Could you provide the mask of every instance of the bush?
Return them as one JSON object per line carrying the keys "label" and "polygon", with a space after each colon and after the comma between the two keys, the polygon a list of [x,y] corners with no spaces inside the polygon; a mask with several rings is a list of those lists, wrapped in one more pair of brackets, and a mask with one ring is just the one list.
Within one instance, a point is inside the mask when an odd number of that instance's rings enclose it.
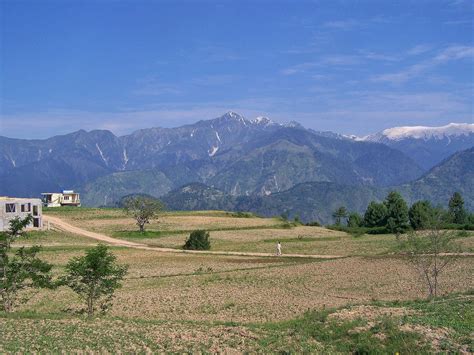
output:
{"label": "bush", "polygon": [[440,227],[443,229],[454,230],[466,230],[473,231],[474,229],[474,224],[464,224],[446,223],[448,224],[444,224]]}
{"label": "bush", "polygon": [[381,234],[386,234],[391,233],[384,227],[371,227],[373,228],[368,228],[366,232],[368,234],[374,235]]}
{"label": "bush", "polygon": [[230,214],[232,217],[239,218],[252,218],[256,217],[256,215],[250,212],[244,212],[238,211],[240,212],[234,212]]}
{"label": "bush", "polygon": [[183,249],[188,250],[210,250],[211,247],[210,238],[209,232],[208,232],[204,230],[196,230],[190,233],[190,235],[186,241],[183,247]]}
{"label": "bush", "polygon": [[306,223],[306,226],[310,226],[321,227],[321,224],[320,223],[316,221],[314,221]]}

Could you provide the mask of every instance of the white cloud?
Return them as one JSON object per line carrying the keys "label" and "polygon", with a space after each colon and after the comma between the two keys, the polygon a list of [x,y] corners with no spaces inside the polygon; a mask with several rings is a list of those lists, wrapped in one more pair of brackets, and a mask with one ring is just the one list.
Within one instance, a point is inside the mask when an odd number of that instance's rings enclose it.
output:
{"label": "white cloud", "polygon": [[378,82],[388,82],[394,84],[401,84],[415,78],[428,71],[433,69],[438,66],[452,61],[464,59],[474,59],[474,47],[472,46],[454,45],[446,48],[430,59],[422,61],[398,72],[379,75],[372,77],[371,81]]}
{"label": "white cloud", "polygon": [[408,50],[406,54],[410,56],[416,56],[427,52],[431,50],[433,46],[425,44],[419,44],[421,45],[417,45]]}

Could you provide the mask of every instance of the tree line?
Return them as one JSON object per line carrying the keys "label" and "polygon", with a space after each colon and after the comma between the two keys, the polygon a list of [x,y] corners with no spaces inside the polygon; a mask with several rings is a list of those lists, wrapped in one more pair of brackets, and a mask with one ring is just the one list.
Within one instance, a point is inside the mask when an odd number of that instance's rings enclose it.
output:
{"label": "tree line", "polygon": [[414,203],[409,207],[401,194],[395,191],[391,191],[382,202],[373,201],[369,203],[364,214],[362,215],[356,212],[349,212],[343,205],[334,211],[333,216],[336,227],[346,226],[349,228],[367,228],[369,233],[392,233],[398,235],[409,230],[422,230],[428,228],[434,216],[438,216],[442,222],[442,228],[449,229],[474,229],[474,215],[467,212],[464,206],[464,201],[460,193],[456,192],[450,198],[447,211],[439,206],[433,206],[428,200],[421,200]]}

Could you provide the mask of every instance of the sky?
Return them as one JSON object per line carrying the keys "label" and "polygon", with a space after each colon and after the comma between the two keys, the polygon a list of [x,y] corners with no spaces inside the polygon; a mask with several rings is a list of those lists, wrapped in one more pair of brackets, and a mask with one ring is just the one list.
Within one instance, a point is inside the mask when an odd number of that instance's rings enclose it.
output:
{"label": "sky", "polygon": [[0,135],[18,138],[44,138],[83,129],[108,129],[120,136],[147,127],[174,127],[220,116],[231,109],[250,119],[264,115],[278,122],[297,121],[309,128],[346,134],[364,135],[395,126],[416,125],[437,126],[455,122],[474,123],[474,0],[321,0],[183,1],[107,0],[85,1],[64,0],[50,1],[0,0]]}

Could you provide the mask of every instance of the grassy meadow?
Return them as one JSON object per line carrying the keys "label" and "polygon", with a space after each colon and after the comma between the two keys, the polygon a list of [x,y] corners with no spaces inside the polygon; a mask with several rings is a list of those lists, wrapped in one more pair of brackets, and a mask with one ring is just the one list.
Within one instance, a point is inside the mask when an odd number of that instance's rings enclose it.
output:
{"label": "grassy meadow", "polygon": [[[117,209],[45,209],[45,214],[59,217],[76,226],[116,238],[139,242],[150,246],[181,247],[190,231],[197,229],[210,230],[212,250],[274,253],[277,240],[282,243],[283,253],[342,256],[328,259],[247,256],[173,253],[117,247],[111,247],[119,262],[129,265],[129,271],[109,313],[90,320],[80,313],[83,304],[68,288],[35,291],[13,314],[0,313],[0,326],[2,333],[0,352],[38,352],[83,351],[118,352],[187,351],[219,352],[278,351],[370,352],[457,351],[474,351],[472,341],[474,318],[473,310],[474,268],[473,256],[460,256],[441,276],[440,284],[441,298],[428,302],[424,300],[427,293],[417,274],[403,257],[396,254],[396,240],[394,235],[365,235],[358,237],[320,227],[290,226],[277,219],[252,217],[218,211],[165,213],[159,220],[147,225],[147,233],[139,234],[133,221]],[[69,258],[83,254],[86,248],[96,244],[94,240],[54,230],[31,233],[15,245],[43,244],[41,256],[53,264],[54,275],[60,276]],[[474,233],[468,231],[455,240],[463,251],[472,252],[474,245]]]}

